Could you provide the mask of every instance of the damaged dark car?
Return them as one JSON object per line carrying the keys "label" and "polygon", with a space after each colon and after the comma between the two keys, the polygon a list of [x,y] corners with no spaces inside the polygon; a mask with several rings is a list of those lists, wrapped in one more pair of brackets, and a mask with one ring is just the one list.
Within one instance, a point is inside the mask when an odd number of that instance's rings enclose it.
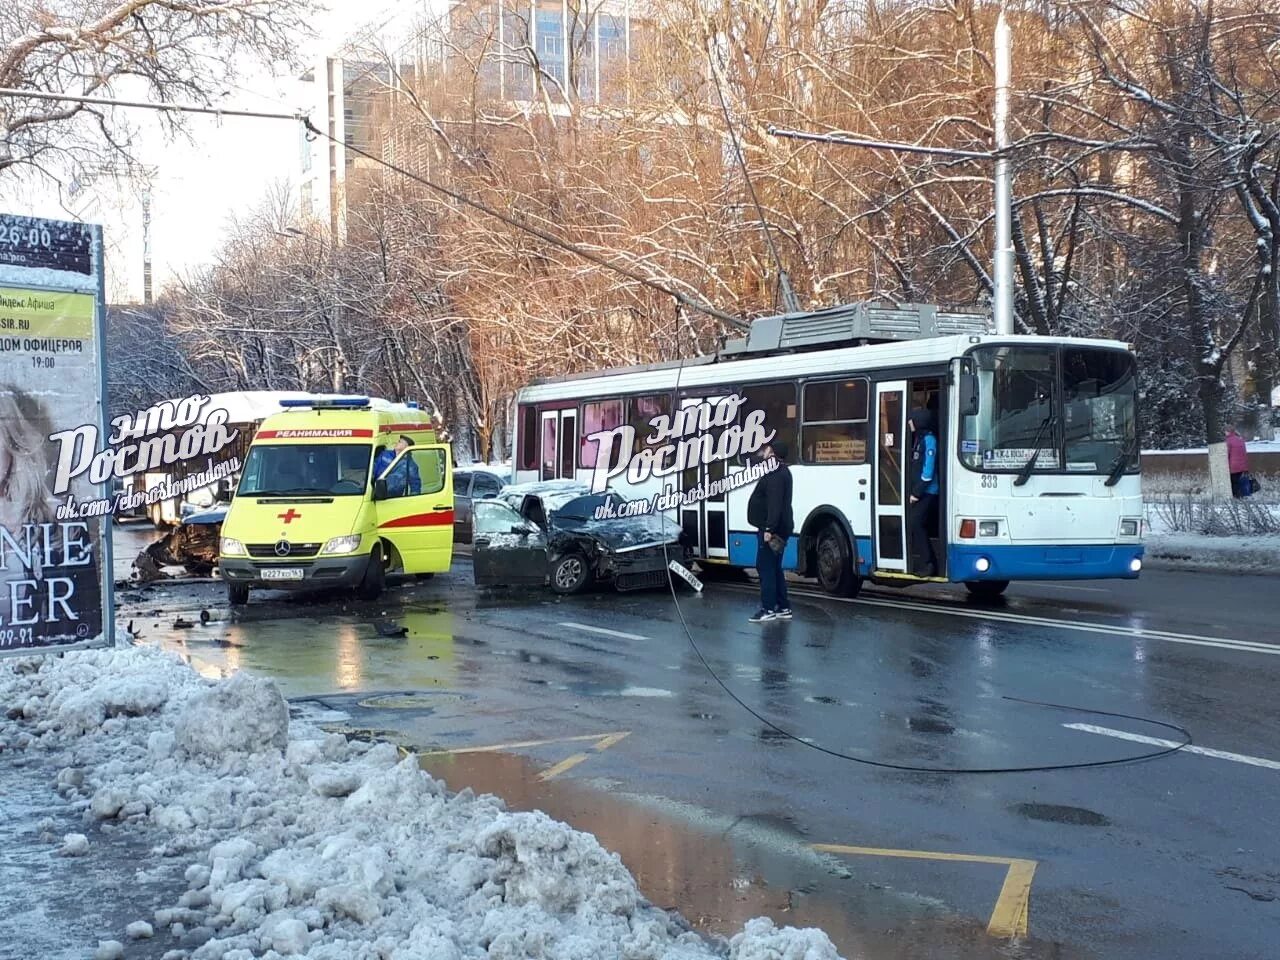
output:
{"label": "damaged dark car", "polygon": [[595,584],[608,584],[620,591],[667,587],[670,560],[687,566],[691,553],[679,525],[661,514],[596,520],[600,508],[610,506],[615,514],[624,502],[615,492],[592,494],[588,486],[574,481],[547,481],[505,487],[495,499],[474,503],[473,566],[477,586],[549,586],[556,594],[576,594]]}

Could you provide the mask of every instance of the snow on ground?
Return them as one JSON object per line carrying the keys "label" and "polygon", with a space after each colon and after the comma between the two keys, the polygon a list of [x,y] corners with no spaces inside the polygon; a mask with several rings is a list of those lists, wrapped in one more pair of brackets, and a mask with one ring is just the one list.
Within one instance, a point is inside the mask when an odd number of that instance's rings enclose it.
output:
{"label": "snow on ground", "polygon": [[1191,569],[1211,569],[1263,574],[1280,574],[1280,536],[1274,535],[1214,537],[1188,533],[1157,533],[1144,537],[1144,560],[1147,566],[1161,566]]}
{"label": "snow on ground", "polygon": [[[175,656],[150,648],[128,648],[6,661],[0,665],[0,701],[9,707],[0,725],[0,764],[30,754],[63,766],[55,784],[89,823],[113,824],[148,840],[157,854],[185,861],[186,893],[118,932],[117,941],[149,943],[148,933],[179,938],[169,960],[274,960],[297,955],[319,960],[523,960],[706,960],[833,960],[838,954],[825,934],[753,919],[730,941],[705,941],[675,917],[646,903],[622,862],[588,835],[539,813],[511,813],[495,797],[452,793],[389,744],[365,745],[294,722],[274,683],[240,674],[220,684],[203,680]],[[68,852],[82,848],[78,839],[66,837]]]}
{"label": "snow on ground", "polygon": [[[1176,514],[1184,524],[1188,519],[1186,511],[1196,501],[1194,497],[1171,498],[1167,503],[1153,501],[1145,504],[1146,530],[1144,538],[1144,558],[1147,566],[1162,566],[1186,569],[1217,569],[1262,574],[1280,574],[1280,534],[1264,533],[1216,536],[1172,528],[1169,521]],[[1273,523],[1280,524],[1280,504],[1256,502],[1245,501],[1257,509],[1270,514]]]}

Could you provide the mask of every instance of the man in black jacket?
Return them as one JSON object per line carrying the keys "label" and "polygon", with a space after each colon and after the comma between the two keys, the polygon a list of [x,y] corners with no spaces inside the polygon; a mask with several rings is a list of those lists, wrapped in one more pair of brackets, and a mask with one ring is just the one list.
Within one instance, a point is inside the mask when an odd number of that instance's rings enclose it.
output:
{"label": "man in black jacket", "polygon": [[775,441],[760,450],[759,455],[763,460],[775,459],[778,466],[759,480],[748,501],[748,522],[758,530],[758,544],[756,565],[760,581],[761,608],[750,618],[750,622],[763,622],[778,619],[790,620],[792,616],[782,566],[787,539],[793,533],[792,480],[786,461],[789,450],[783,441]]}

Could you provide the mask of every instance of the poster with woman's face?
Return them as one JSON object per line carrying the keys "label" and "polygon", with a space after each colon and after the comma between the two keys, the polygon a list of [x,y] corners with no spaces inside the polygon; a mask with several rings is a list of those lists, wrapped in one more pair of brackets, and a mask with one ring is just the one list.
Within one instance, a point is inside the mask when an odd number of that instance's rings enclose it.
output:
{"label": "poster with woman's face", "polygon": [[[76,255],[85,240],[75,234],[88,226],[0,216],[0,652],[89,640],[102,633],[103,519],[60,519],[52,492],[58,445],[48,440],[51,433],[101,422],[97,328],[93,273],[79,270],[90,263]],[[66,493],[76,501],[95,499],[101,494],[82,477]]]}

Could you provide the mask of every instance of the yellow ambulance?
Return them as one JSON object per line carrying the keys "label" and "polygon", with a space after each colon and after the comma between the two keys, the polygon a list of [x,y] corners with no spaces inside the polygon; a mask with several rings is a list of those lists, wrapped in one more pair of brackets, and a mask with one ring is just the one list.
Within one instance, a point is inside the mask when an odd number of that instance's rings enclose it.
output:
{"label": "yellow ambulance", "polygon": [[246,604],[251,588],[318,590],[354,588],[363,599],[376,599],[382,592],[387,572],[428,575],[450,568],[454,512],[451,457],[448,444],[438,442],[429,414],[412,406],[359,397],[281,400],[284,410],[263,420],[248,451],[239,483],[221,530],[219,566],[232,605]]}

